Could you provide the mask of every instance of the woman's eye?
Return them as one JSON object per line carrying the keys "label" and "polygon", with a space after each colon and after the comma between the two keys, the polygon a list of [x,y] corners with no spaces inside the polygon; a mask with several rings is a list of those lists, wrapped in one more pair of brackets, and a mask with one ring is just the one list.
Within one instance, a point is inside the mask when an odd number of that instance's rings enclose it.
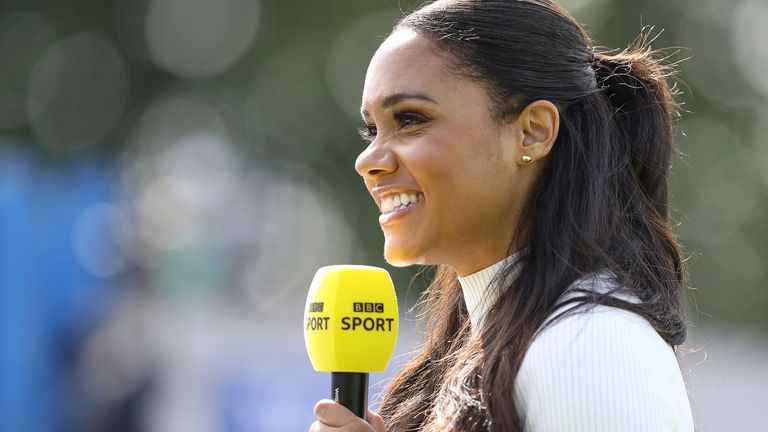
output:
{"label": "woman's eye", "polygon": [[[395,121],[400,129],[405,129],[428,121],[428,119],[422,115],[411,112],[396,111],[393,115]],[[360,136],[365,142],[371,142],[377,137],[377,125],[364,123],[359,125],[357,129]]]}
{"label": "woman's eye", "polygon": [[377,134],[377,129],[375,125],[371,124],[362,124],[358,126],[358,132],[360,136],[364,141],[368,142],[372,142],[375,138]]}
{"label": "woman's eye", "polygon": [[407,128],[418,124],[423,123],[427,120],[424,116],[414,113],[410,112],[403,112],[399,111],[394,113],[394,117],[396,121],[400,124],[401,128]]}

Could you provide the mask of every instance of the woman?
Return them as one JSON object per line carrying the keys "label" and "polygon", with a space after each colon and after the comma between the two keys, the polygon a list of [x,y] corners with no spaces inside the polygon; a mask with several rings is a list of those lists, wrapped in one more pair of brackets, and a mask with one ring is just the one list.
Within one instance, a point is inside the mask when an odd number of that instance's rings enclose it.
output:
{"label": "woman", "polygon": [[387,387],[379,413],[370,412],[366,423],[341,406],[327,400],[317,403],[312,431],[693,431],[691,412],[675,351],[687,335],[681,299],[685,273],[681,250],[670,227],[668,176],[673,150],[671,133],[677,105],[665,79],[672,71],[657,64],[643,39],[621,54],[597,53],[583,28],[563,9],[549,0],[454,0],[431,3],[403,18],[371,59],[363,93],[363,137],[371,142],[358,158],[355,166],[382,211],[379,221],[385,236],[385,258],[391,265],[434,264],[439,266],[422,304],[428,332],[424,346]]}

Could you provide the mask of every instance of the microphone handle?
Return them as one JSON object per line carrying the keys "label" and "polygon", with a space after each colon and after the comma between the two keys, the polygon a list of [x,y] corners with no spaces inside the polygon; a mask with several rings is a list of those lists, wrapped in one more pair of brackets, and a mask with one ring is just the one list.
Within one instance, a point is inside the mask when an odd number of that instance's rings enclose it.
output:
{"label": "microphone handle", "polygon": [[368,373],[344,372],[332,372],[332,399],[349,409],[356,415],[362,419],[367,420],[368,384]]}

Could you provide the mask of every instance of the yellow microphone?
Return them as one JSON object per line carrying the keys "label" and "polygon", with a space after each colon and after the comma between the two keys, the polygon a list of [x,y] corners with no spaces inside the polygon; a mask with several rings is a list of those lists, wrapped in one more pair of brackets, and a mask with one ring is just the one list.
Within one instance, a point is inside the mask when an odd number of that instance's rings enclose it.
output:
{"label": "yellow microphone", "polygon": [[394,350],[398,327],[398,306],[393,283],[387,270],[375,267],[356,265],[337,265],[322,267],[317,271],[311,284],[307,298],[304,317],[304,333],[306,347],[313,367],[317,372],[332,372],[332,399],[348,408],[359,417],[366,419],[368,392],[368,372],[384,372]]}

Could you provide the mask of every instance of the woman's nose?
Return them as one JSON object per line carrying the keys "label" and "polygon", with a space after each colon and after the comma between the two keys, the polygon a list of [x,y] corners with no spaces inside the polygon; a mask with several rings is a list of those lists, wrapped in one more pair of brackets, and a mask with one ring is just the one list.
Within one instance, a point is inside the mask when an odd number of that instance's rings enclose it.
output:
{"label": "woman's nose", "polygon": [[355,164],[356,171],[365,179],[372,179],[383,174],[394,172],[397,168],[397,163],[395,155],[392,152],[372,144],[367,147],[357,158]]}

